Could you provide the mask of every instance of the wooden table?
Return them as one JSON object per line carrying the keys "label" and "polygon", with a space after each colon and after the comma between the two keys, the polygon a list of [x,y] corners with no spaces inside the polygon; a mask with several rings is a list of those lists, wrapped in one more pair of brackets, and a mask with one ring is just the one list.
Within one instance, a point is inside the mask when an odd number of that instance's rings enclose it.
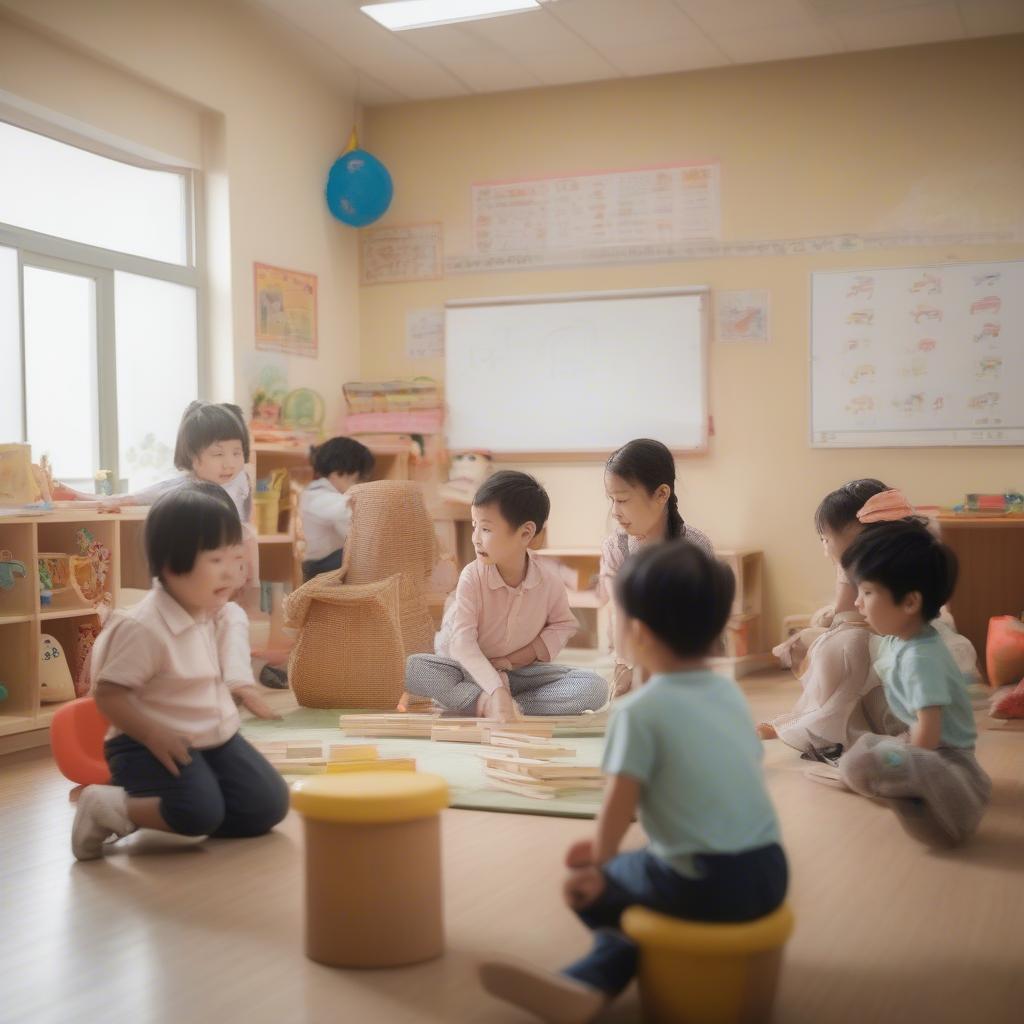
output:
{"label": "wooden table", "polygon": [[949,607],[954,617],[958,631],[970,640],[978,653],[979,667],[984,675],[985,651],[989,618],[999,615],[1020,615],[1024,607],[1024,515],[998,516],[940,514],[937,518],[943,540],[952,548],[959,560],[959,580]]}

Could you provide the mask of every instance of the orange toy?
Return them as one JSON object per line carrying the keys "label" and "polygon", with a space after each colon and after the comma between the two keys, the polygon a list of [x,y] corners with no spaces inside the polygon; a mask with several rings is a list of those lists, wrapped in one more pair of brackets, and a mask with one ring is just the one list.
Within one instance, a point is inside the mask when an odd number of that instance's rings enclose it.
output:
{"label": "orange toy", "polygon": [[104,737],[110,724],[99,711],[93,698],[82,697],[63,705],[56,710],[50,726],[50,744],[57,765],[62,774],[71,781],[81,785],[106,784],[110,782],[110,772],[103,753]]}
{"label": "orange toy", "polygon": [[1019,683],[1024,675],[1024,623],[1012,616],[998,616],[990,618],[986,646],[986,663],[989,685],[994,688]]}

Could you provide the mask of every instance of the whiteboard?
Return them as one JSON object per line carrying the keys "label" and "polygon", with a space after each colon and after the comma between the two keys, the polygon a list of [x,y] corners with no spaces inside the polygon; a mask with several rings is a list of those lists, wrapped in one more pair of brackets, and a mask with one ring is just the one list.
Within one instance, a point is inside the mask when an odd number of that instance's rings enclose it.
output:
{"label": "whiteboard", "polygon": [[811,277],[811,444],[815,447],[871,447],[941,445],[1018,445],[1024,443],[1024,260],[813,273]]}
{"label": "whiteboard", "polygon": [[453,449],[479,448],[507,455],[605,455],[634,437],[654,437],[676,451],[701,451],[707,447],[707,287],[496,298],[447,302],[445,331],[448,446]]}

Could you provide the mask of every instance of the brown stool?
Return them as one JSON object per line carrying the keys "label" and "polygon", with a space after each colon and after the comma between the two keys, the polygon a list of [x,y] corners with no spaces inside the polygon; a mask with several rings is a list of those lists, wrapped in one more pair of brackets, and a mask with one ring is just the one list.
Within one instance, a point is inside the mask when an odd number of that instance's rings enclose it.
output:
{"label": "brown stool", "polygon": [[297,783],[292,790],[292,806],[303,816],[306,842],[306,954],[316,962],[339,967],[392,967],[433,959],[444,951],[439,811],[448,805],[448,786],[441,777],[424,773],[368,771],[344,775],[321,775]]}

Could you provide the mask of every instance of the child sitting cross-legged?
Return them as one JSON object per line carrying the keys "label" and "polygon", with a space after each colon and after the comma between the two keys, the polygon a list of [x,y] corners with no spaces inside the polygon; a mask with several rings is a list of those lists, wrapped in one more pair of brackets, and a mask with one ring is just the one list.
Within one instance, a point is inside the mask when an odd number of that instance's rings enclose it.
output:
{"label": "child sitting cross-legged", "polygon": [[552,663],[579,627],[569,607],[567,590],[556,569],[533,555],[528,546],[547,521],[551,504],[543,487],[527,473],[500,470],[478,489],[472,504],[473,542],[477,557],[461,573],[453,601],[446,612],[435,641],[435,655],[410,655],[406,668],[406,692],[430,698],[449,713],[511,721],[521,712],[528,715],[572,715],[601,708],[608,700],[608,684],[599,674]]}
{"label": "child sitting cross-legged", "polygon": [[216,483],[185,483],[156,500],[145,524],[146,549],[154,586],[143,601],[128,611],[114,613],[99,636],[92,653],[91,675],[97,707],[111,723],[104,750],[114,784],[86,786],[79,799],[72,834],[72,850],[79,861],[101,858],[108,839],[146,828],[192,836],[247,837],[262,835],[283,819],[288,809],[288,788],[279,774],[240,734],[239,703],[262,719],[278,717],[262,699],[253,681],[249,656],[247,619],[242,609],[228,600],[237,588],[243,554],[241,525],[232,499]]}
{"label": "child sitting cross-legged", "polygon": [[[964,676],[931,622],[954,591],[958,570],[955,554],[923,526],[912,522],[895,522],[865,533],[843,554],[842,565],[858,588],[856,606],[881,638],[873,655],[874,668],[882,680],[889,707],[909,730],[899,737],[864,734],[838,761],[840,781],[856,793],[888,800],[911,835],[935,846],[962,842],[975,831],[990,798],[991,782],[975,758],[976,726]],[[827,774],[828,765],[810,766],[808,774]]]}
{"label": "child sitting cross-legged", "polygon": [[[629,984],[637,969],[637,947],[621,930],[622,913],[635,904],[678,918],[705,922],[742,922],[768,915],[783,902],[789,880],[775,812],[766,790],[761,764],[763,755],[745,700],[736,683],[710,670],[706,659],[727,621],[736,587],[730,569],[688,541],[679,540],[643,548],[626,562],[615,581],[617,647],[649,674],[649,680],[622,700],[613,713],[603,759],[607,788],[593,838],[575,843],[567,852],[566,902],[595,933],[593,951],[559,973],[501,960],[482,964],[481,979],[487,991],[548,1021],[564,1024],[588,1021]],[[636,811],[650,842],[645,848],[622,853],[618,849]]]}

